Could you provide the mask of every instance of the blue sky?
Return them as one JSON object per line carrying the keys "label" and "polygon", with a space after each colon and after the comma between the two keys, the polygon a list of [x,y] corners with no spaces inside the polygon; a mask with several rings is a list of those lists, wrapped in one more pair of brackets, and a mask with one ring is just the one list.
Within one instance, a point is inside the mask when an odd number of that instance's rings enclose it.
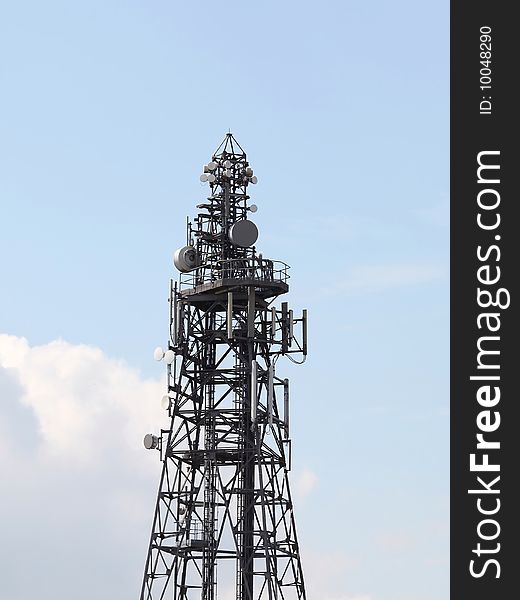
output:
{"label": "blue sky", "polygon": [[[145,554],[159,464],[141,450],[141,428],[166,426],[158,412],[163,368],[152,360],[152,350],[166,339],[168,279],[174,274],[171,255],[184,241],[185,218],[207,193],[197,176],[229,128],[247,152],[260,182],[252,191],[260,233],[258,250],[292,265],[290,300],[295,309],[310,309],[310,355],[305,367],[285,366],[291,381],[296,514],[309,590],[324,600],[435,600],[448,596],[448,3],[360,1],[229,3],[147,1],[32,2],[20,0],[0,7],[0,251],[1,255],[0,352],[1,429],[5,434],[0,461],[10,483],[0,524],[13,551],[5,555],[9,598],[66,598],[84,573],[74,598],[136,597]],[[20,560],[34,531],[49,564],[34,571],[30,582],[20,577]],[[83,567],[65,551],[72,536],[82,561]],[[69,513],[71,532],[58,516]],[[121,422],[127,435],[118,443]],[[81,505],[81,520],[70,506]],[[80,496],[70,497],[71,481]]]}

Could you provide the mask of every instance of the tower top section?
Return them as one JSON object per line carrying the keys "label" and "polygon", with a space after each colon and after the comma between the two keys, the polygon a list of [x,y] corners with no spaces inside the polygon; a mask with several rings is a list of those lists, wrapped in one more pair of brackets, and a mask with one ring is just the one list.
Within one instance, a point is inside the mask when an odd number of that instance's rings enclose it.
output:
{"label": "tower top section", "polygon": [[208,182],[213,192],[223,191],[227,186],[235,190],[241,190],[244,194],[249,183],[256,184],[258,178],[254,175],[253,170],[248,163],[246,153],[235,138],[232,133],[228,133],[214,153],[207,165],[204,165],[203,172],[199,180],[204,183]]}
{"label": "tower top section", "polygon": [[256,249],[255,245],[258,238],[258,229],[249,216],[257,211],[256,205],[249,203],[248,187],[258,181],[243,149],[232,134],[228,133],[203,169],[199,181],[210,186],[210,194],[205,202],[197,205],[198,213],[192,222],[188,219],[186,245],[174,254],[174,264],[181,273],[180,290],[182,295],[193,296],[210,292],[221,293],[226,289],[242,289],[245,293],[248,287],[254,286],[259,294],[265,298],[277,296],[288,291],[288,265],[282,262],[265,259]]}

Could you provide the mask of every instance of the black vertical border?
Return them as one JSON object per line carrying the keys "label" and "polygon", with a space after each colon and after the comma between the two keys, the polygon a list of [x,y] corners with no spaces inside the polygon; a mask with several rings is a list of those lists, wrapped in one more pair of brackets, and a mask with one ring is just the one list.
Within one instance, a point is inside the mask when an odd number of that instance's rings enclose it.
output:
{"label": "black vertical border", "polygon": [[[520,596],[520,544],[519,531],[520,493],[520,439],[519,394],[520,363],[518,315],[518,285],[520,253],[520,219],[515,219],[520,203],[520,195],[515,185],[520,168],[516,146],[519,119],[513,104],[520,106],[514,91],[519,72],[517,41],[520,37],[519,27],[513,16],[515,3],[486,1],[452,0],[451,9],[451,362],[451,599],[456,600],[496,600]],[[489,286],[490,292],[502,286],[510,291],[511,306],[503,310],[499,308],[501,324],[499,348],[501,400],[492,411],[500,411],[500,428],[487,438],[501,441],[500,450],[489,450],[489,460],[500,464],[500,473],[478,473],[470,471],[470,454],[476,452],[477,414],[484,409],[476,400],[476,393],[482,382],[470,381],[470,376],[492,373],[477,369],[477,339],[485,333],[477,328],[477,314],[491,310],[479,308],[477,302],[477,286],[477,269],[484,264],[500,267],[501,277],[496,286]],[[483,186],[477,183],[477,154],[489,150],[500,150],[500,184],[494,187],[500,192],[500,227],[494,231],[484,231],[477,226],[477,195]],[[492,44],[491,71],[492,91],[480,90],[480,29],[483,25],[491,27]],[[476,480],[479,475],[487,481],[500,474],[499,494],[482,495],[482,507],[490,509],[500,498],[500,511],[488,518],[477,511],[478,494],[469,494],[468,490],[481,487]],[[500,533],[496,540],[480,540],[477,531],[480,520],[494,517],[500,525]],[[496,252],[487,263],[477,260],[478,245],[484,249],[494,243],[500,246],[500,261],[495,263]],[[475,559],[475,572],[481,572],[487,558],[500,562],[500,577],[496,578],[498,568],[490,563],[481,578],[470,575],[470,560]],[[480,101],[490,94],[492,103],[491,115],[480,115]],[[479,542],[487,550],[500,546],[499,552],[478,555],[474,552]],[[488,524],[480,531],[493,536],[493,525]]]}

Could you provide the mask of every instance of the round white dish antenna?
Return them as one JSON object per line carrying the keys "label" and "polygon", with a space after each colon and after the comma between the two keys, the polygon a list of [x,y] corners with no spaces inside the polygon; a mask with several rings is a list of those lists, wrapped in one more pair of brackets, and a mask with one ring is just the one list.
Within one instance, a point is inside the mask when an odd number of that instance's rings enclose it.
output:
{"label": "round white dish antenna", "polygon": [[213,161],[210,161],[207,166],[208,170],[212,171],[216,169],[217,167],[217,163]]}
{"label": "round white dish antenna", "polygon": [[183,272],[187,272],[197,267],[198,265],[198,254],[196,249],[192,246],[186,246],[177,250],[174,254],[173,261],[175,266],[179,271]]}
{"label": "round white dish antenna", "polygon": [[201,174],[199,178],[202,183],[203,181],[203,183],[208,181],[208,174],[204,173],[202,174]]}
{"label": "round white dish antenna", "polygon": [[173,350],[167,350],[164,355],[164,362],[169,365],[170,365],[174,362],[175,358],[175,352],[174,354]]}
{"label": "round white dish antenna", "polygon": [[154,449],[158,447],[159,441],[158,437],[152,434],[147,434],[144,436],[143,443],[145,448],[148,449]]}
{"label": "round white dish antenna", "polygon": [[250,179],[250,180],[252,184],[256,184],[258,182],[258,178],[256,176],[252,176]]}
{"label": "round white dish antenna", "polygon": [[252,213],[256,213],[258,209],[257,205],[253,204],[249,207],[249,209]]}
{"label": "round white dish antenna", "polygon": [[161,406],[164,410],[168,410],[170,406],[170,402],[171,402],[170,398],[168,395],[164,395],[161,400]]}
{"label": "round white dish antenna", "polygon": [[163,358],[165,353],[162,347],[156,347],[153,355],[155,360],[157,361],[161,361]]}
{"label": "round white dish antenna", "polygon": [[216,176],[212,173],[211,172],[208,176],[208,180],[211,184],[212,183],[216,180]]}
{"label": "round white dish antenna", "polygon": [[229,169],[232,165],[231,161],[227,160],[223,163],[223,166],[227,169]]}
{"label": "round white dish antenna", "polygon": [[258,230],[255,224],[249,220],[239,220],[232,225],[229,231],[229,237],[232,243],[241,247],[248,247],[253,245],[256,241],[258,237]]}

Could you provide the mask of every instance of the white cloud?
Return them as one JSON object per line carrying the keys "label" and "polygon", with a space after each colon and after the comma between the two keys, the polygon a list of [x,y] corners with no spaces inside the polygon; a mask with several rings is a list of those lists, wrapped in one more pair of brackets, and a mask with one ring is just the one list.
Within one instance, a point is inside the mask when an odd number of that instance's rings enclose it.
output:
{"label": "white cloud", "polygon": [[414,548],[416,544],[416,541],[413,535],[407,531],[388,531],[382,533],[378,536],[376,541],[379,547],[393,555]]}
{"label": "white cloud", "polygon": [[349,556],[342,551],[329,549],[320,551],[315,545],[303,550],[303,566],[308,594],[308,598],[319,598],[325,600],[372,600],[371,596],[364,594],[359,595],[353,594],[348,590],[349,582],[353,575],[361,566],[360,561]]}
{"label": "white cloud", "polygon": [[317,475],[313,471],[308,468],[305,468],[297,475],[295,483],[296,489],[295,489],[297,496],[301,499],[306,498],[315,488],[318,482]]}
{"label": "white cloud", "polygon": [[31,410],[36,419],[40,442],[39,451],[50,454],[62,461],[82,464],[105,459],[106,454],[123,442],[127,451],[141,450],[141,439],[148,429],[157,429],[164,422],[165,414],[160,408],[160,400],[165,385],[157,380],[143,379],[137,370],[131,368],[122,361],[109,358],[99,348],[83,345],[74,345],[59,339],[44,345],[31,347],[26,339],[2,334],[0,338],[0,364],[17,382],[20,388],[19,402]]}
{"label": "white cloud", "polygon": [[[17,600],[37,595],[42,600],[73,597],[77,600],[135,595],[139,589],[155,502],[160,466],[157,452],[147,452],[142,445],[143,434],[167,426],[166,414],[160,409],[160,399],[164,391],[163,378],[147,379],[122,361],[110,358],[98,348],[71,344],[61,340],[33,347],[23,338],[0,334],[0,471],[2,475],[2,493],[0,497],[2,540],[0,559],[3,565],[3,596]],[[31,570],[30,583],[23,573],[28,564]],[[89,573],[96,573],[96,577],[85,576],[85,564]]]}

